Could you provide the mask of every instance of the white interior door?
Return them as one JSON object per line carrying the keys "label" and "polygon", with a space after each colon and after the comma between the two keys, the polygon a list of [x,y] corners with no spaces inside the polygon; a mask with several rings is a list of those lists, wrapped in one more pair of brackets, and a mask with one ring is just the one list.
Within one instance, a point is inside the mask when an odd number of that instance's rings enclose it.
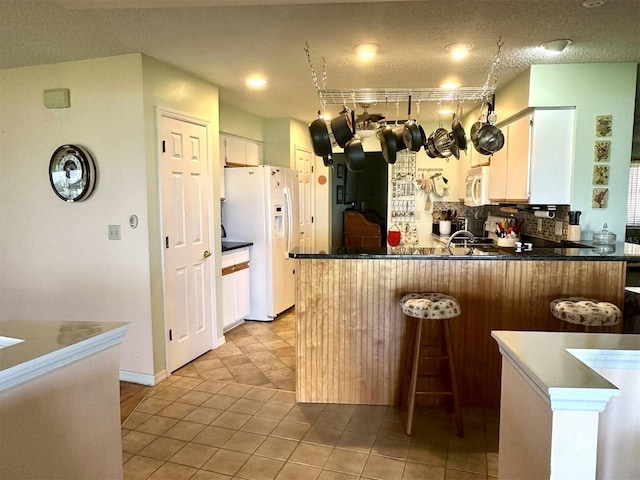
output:
{"label": "white interior door", "polygon": [[314,221],[315,211],[314,213],[313,190],[313,181],[314,173],[313,164],[314,158],[311,152],[296,146],[295,150],[296,168],[299,173],[298,179],[299,183],[299,217],[300,221],[299,234],[299,246],[302,248],[312,248],[315,242]]}
{"label": "white interior door", "polygon": [[172,372],[213,347],[213,313],[212,271],[215,257],[210,254],[209,206],[212,205],[209,170],[209,158],[206,126],[185,120],[161,115],[161,134],[162,148],[160,162],[164,264],[164,308],[166,335],[167,368]]}

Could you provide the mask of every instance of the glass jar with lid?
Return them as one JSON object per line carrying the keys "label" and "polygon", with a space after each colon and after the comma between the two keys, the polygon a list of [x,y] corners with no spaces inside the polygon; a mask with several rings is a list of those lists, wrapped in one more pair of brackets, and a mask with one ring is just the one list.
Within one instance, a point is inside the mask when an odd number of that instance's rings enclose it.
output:
{"label": "glass jar with lid", "polygon": [[594,244],[605,245],[612,245],[616,243],[616,235],[613,233],[607,230],[607,223],[605,223],[602,230],[593,234],[593,240]]}

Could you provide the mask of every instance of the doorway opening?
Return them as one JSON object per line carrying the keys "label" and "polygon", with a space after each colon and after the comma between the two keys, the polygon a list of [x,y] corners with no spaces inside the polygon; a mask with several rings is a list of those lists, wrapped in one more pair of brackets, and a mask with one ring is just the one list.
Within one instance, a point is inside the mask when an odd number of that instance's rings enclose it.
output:
{"label": "doorway opening", "polygon": [[[337,153],[333,155],[334,165],[332,172],[332,183],[333,187],[330,212],[330,217],[332,225],[331,247],[336,248],[354,246],[386,246],[385,234],[387,227],[388,182],[388,165],[381,152],[365,152],[366,166],[362,172],[353,172],[348,170],[344,153]],[[361,226],[361,232],[345,232],[345,219],[350,216],[357,217],[357,225]],[[363,235],[367,237],[376,236],[377,242],[372,238],[359,238]],[[348,235],[357,235],[349,238]]]}

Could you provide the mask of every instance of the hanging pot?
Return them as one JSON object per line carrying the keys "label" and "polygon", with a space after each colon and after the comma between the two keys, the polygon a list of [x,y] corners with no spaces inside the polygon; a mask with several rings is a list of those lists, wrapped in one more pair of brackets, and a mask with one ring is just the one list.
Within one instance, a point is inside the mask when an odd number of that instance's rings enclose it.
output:
{"label": "hanging pot", "polygon": [[401,151],[402,150],[407,149],[407,145],[405,143],[403,133],[404,135],[404,125],[402,125],[393,128],[393,132],[396,138],[396,147],[397,151]]}
{"label": "hanging pot", "polygon": [[394,246],[394,247],[399,245],[401,241],[401,231],[398,225],[394,225],[388,230],[387,235],[387,242],[390,246]]}
{"label": "hanging pot", "polygon": [[475,147],[475,143],[477,139],[478,133],[480,129],[483,125],[483,122],[479,121],[473,124],[471,129],[470,132],[470,137]]}
{"label": "hanging pot", "polygon": [[[315,155],[322,157],[330,155],[332,151],[332,147],[326,121],[319,117],[309,125],[309,129],[312,143]],[[320,115],[320,110],[317,114]]]}
{"label": "hanging pot", "polygon": [[427,139],[424,147],[426,152],[429,157],[434,159],[439,157],[439,153],[435,147],[434,141],[433,139],[433,135],[430,135]]}
{"label": "hanging pot", "polygon": [[333,158],[331,152],[330,154],[323,156],[323,163],[325,167],[329,167],[333,165]]}
{"label": "hanging pot", "polygon": [[380,136],[381,149],[383,156],[385,160],[388,164],[395,164],[397,151],[396,138],[395,134],[393,132],[393,128],[389,125],[387,125],[381,129]]}
{"label": "hanging pot", "polygon": [[465,131],[455,112],[453,115],[452,126],[451,130],[452,136],[458,150],[466,150],[467,146],[467,141]]}
{"label": "hanging pot", "polygon": [[352,124],[352,120],[347,110],[345,110],[331,120],[331,128],[334,137],[338,145],[342,148],[344,148],[347,142],[353,138],[354,134],[354,125]]}
{"label": "hanging pot", "polygon": [[450,132],[451,141],[450,150],[453,156],[458,160],[460,160],[460,154],[458,146],[454,138],[453,133],[454,132]]}
{"label": "hanging pot", "polygon": [[438,153],[438,157],[445,158],[450,157],[452,153],[450,148],[452,143],[452,141],[448,131],[443,128],[437,128],[432,135],[433,137],[433,144]]}
{"label": "hanging pot", "polygon": [[480,149],[489,153],[489,155],[493,154],[500,150],[504,145],[504,135],[498,127],[490,124],[484,124],[477,132],[476,140],[474,142],[474,146],[477,150]]}
{"label": "hanging pot", "polygon": [[345,145],[345,156],[347,169],[352,172],[362,172],[365,168],[365,153],[360,138],[356,136]]}
{"label": "hanging pot", "polygon": [[354,172],[359,172],[364,170],[365,166],[365,153],[360,138],[355,133],[355,112],[351,110],[351,123],[353,126],[353,138],[346,143],[345,148],[346,165],[348,170]]}
{"label": "hanging pot", "polygon": [[405,122],[403,130],[403,142],[407,148],[414,152],[419,151],[423,144],[422,138],[422,134],[420,132],[420,127],[417,122],[411,119],[411,96],[409,96],[408,101],[408,120]]}

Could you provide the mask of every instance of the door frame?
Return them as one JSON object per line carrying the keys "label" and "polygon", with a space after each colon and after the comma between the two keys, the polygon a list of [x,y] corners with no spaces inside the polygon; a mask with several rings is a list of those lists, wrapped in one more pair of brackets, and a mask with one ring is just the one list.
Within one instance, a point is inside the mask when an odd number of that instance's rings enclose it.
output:
{"label": "door frame", "polygon": [[[158,218],[159,229],[157,241],[159,242],[160,253],[162,295],[162,329],[164,352],[164,363],[165,377],[169,377],[171,373],[169,365],[167,330],[167,320],[166,309],[165,270],[164,225],[163,221],[164,207],[162,203],[161,155],[162,145],[162,125],[163,117],[191,123],[205,128],[208,145],[206,153],[207,157],[207,173],[208,189],[210,197],[209,202],[210,207],[208,212],[209,230],[209,238],[211,245],[216,245],[215,229],[214,200],[213,164],[214,160],[213,149],[214,144],[212,136],[211,123],[210,119],[159,105],[156,108],[156,151]],[[212,348],[216,348],[219,344],[218,337],[218,303],[216,274],[220,256],[217,249],[210,247],[216,253],[213,257],[215,261],[213,267],[209,269],[211,286],[211,309],[212,313],[210,329],[212,336]]]}

